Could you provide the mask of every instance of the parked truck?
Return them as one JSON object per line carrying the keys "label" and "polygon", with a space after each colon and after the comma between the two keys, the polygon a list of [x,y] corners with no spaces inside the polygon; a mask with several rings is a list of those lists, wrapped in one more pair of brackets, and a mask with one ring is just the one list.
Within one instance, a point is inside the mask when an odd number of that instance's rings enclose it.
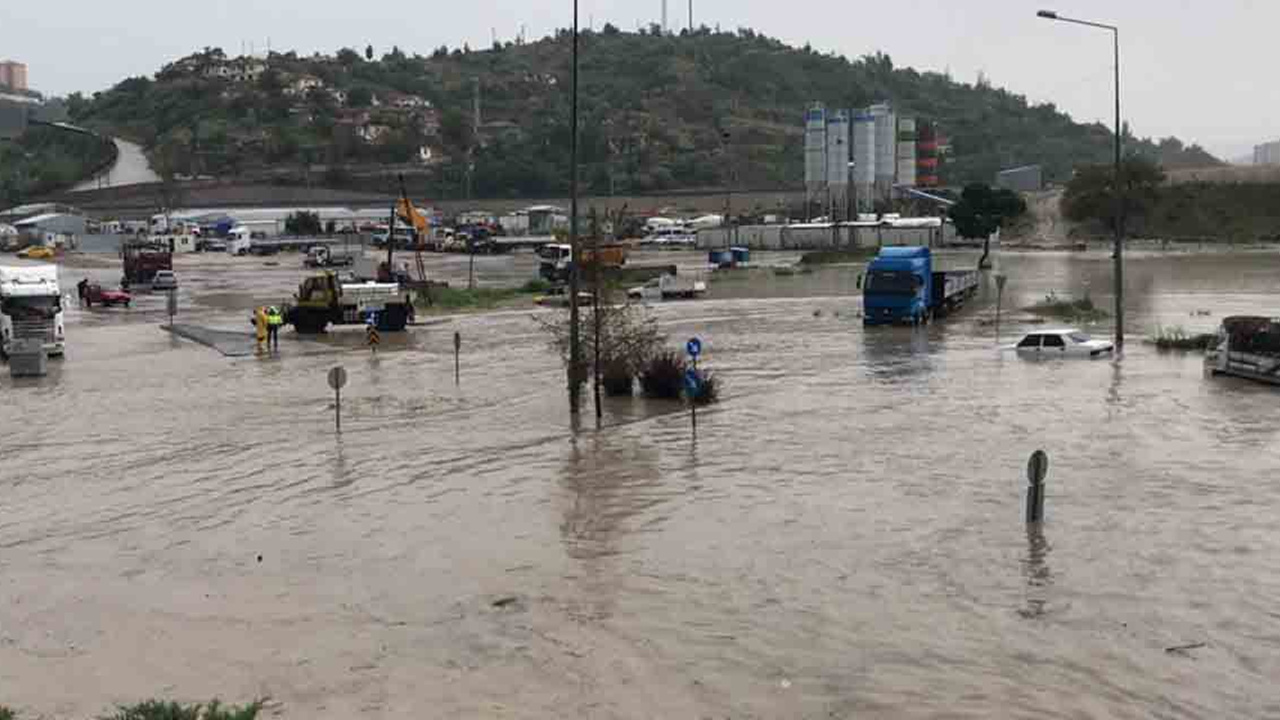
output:
{"label": "parked truck", "polygon": [[[572,263],[572,252],[570,244],[547,244],[537,251],[539,258],[538,277],[553,282],[559,282],[567,279]],[[586,247],[579,249],[583,265],[589,268],[599,260],[602,269],[616,269],[625,265],[627,258],[627,248],[622,245],[603,245],[597,249]]]}
{"label": "parked truck", "polygon": [[414,313],[410,296],[396,283],[365,282],[361,283],[341,283],[334,272],[324,272],[304,279],[292,304],[284,308],[285,321],[293,326],[297,332],[307,334],[322,333],[329,324],[338,325],[365,324],[373,321],[380,331],[403,331]]}
{"label": "parked truck", "polygon": [[58,268],[52,264],[37,266],[0,267],[0,356],[8,358],[14,343],[21,340],[40,340],[49,356],[61,356],[64,352],[64,330],[62,297],[58,277]]}
{"label": "parked truck", "polygon": [[354,248],[317,245],[310,248],[304,261],[304,265],[308,267],[329,267],[350,266],[359,258],[363,256],[362,248],[358,247]]}
{"label": "parked truck", "polygon": [[138,285],[150,285],[156,273],[162,270],[173,270],[172,249],[165,243],[142,240],[137,241],[127,241],[122,245],[121,254],[123,265],[122,288],[127,288]]}
{"label": "parked truck", "polygon": [[1205,356],[1205,371],[1208,376],[1229,375],[1280,386],[1280,319],[1262,316],[1232,316],[1224,319],[1216,339]]}
{"label": "parked truck", "polygon": [[691,299],[699,297],[705,294],[707,290],[707,283],[693,274],[665,274],[649,280],[643,285],[630,288],[627,292],[628,298],[651,301],[674,299]]}
{"label": "parked truck", "polygon": [[929,247],[884,247],[868,266],[864,278],[858,278],[864,294],[864,325],[906,324],[924,324],[936,317],[944,317],[957,309],[978,293],[980,275],[977,269],[936,271]]}

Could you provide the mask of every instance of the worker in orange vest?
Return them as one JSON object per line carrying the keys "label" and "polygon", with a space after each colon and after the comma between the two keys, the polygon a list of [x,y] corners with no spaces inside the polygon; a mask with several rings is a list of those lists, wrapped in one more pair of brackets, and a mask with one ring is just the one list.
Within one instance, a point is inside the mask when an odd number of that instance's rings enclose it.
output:
{"label": "worker in orange vest", "polygon": [[265,307],[260,306],[255,309],[254,319],[255,323],[256,343],[256,352],[261,354],[268,337],[267,322],[267,316]]}

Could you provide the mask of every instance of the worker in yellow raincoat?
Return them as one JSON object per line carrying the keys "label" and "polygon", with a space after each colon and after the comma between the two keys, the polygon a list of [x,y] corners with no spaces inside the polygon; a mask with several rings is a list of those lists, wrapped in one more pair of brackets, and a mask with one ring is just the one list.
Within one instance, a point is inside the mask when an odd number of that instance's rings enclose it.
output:
{"label": "worker in yellow raincoat", "polygon": [[268,330],[266,308],[261,305],[255,309],[254,317],[256,338],[256,352],[261,353],[267,340]]}

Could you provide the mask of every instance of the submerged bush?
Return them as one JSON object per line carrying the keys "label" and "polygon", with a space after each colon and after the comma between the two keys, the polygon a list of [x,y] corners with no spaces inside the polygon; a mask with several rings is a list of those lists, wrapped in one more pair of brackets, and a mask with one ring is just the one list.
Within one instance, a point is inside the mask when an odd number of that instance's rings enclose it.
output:
{"label": "submerged bush", "polygon": [[1205,351],[1217,344],[1217,335],[1212,333],[1190,333],[1180,326],[1175,328],[1160,329],[1154,341],[1157,348],[1161,350],[1172,350]]}
{"label": "submerged bush", "polygon": [[709,371],[704,371],[699,374],[701,380],[698,394],[691,399],[698,405],[707,405],[712,404],[718,401],[719,382],[716,375]]}
{"label": "submerged bush", "polygon": [[0,706],[0,720],[15,720],[16,716],[14,712],[9,708],[4,706]]}
{"label": "submerged bush", "polygon": [[628,362],[621,360],[609,361],[602,369],[601,384],[606,395],[613,397],[629,396],[633,394],[634,378],[632,368]]}
{"label": "submerged bush", "polygon": [[653,399],[680,399],[683,394],[687,364],[683,356],[673,351],[665,351],[653,355],[643,367],[640,376],[642,390],[645,397]]}
{"label": "submerged bush", "polygon": [[198,704],[184,705],[174,702],[165,702],[154,700],[149,700],[135,705],[119,707],[113,715],[105,716],[100,720],[255,720],[262,708],[262,702],[255,702],[242,707],[224,707],[216,700],[212,701],[206,706]]}
{"label": "submerged bush", "polygon": [[1108,313],[1096,307],[1088,294],[1077,300],[1066,298],[1059,298],[1054,292],[1050,292],[1042,301],[1023,310],[1040,316],[1057,318],[1069,320],[1088,321],[1099,320],[1108,317]]}

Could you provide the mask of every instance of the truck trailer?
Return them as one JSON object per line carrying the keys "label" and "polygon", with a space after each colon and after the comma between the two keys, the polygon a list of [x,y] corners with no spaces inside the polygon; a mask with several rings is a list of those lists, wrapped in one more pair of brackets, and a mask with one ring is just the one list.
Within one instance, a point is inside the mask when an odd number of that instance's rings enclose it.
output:
{"label": "truck trailer", "polygon": [[926,247],[884,247],[868,266],[865,277],[858,279],[864,294],[864,325],[923,324],[934,318],[944,317],[959,308],[977,293],[980,282],[980,273],[978,269],[935,271],[932,252]]}

